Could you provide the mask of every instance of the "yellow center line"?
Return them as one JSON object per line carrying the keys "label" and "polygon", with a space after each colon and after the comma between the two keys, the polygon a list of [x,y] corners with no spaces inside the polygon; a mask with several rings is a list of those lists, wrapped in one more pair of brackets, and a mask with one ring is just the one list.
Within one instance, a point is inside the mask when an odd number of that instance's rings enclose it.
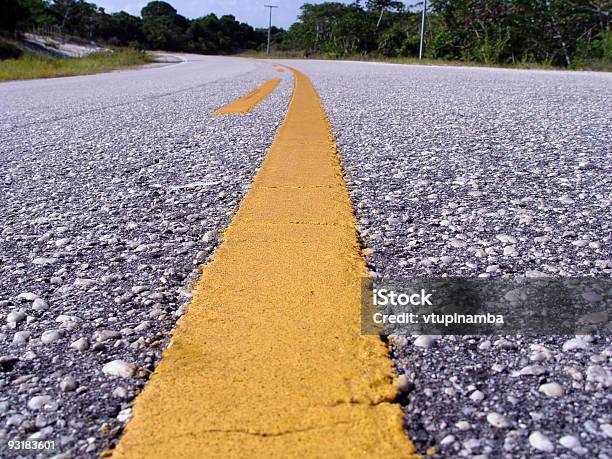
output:
{"label": "yellow center line", "polygon": [[392,403],[396,395],[393,369],[384,344],[376,337],[360,335],[360,285],[367,272],[357,244],[355,221],[339,157],[323,107],[309,78],[299,71],[289,68],[294,76],[294,91],[287,115],[255,181],[245,197],[211,263],[202,268],[202,276],[190,307],[174,334],[173,339],[147,386],[134,403],[133,416],[112,457],[119,458],[333,457],[415,457],[415,449],[403,431],[400,406]]}
{"label": "yellow center line", "polygon": [[280,82],[280,79],[274,79],[267,81],[249,93],[225,105],[214,112],[213,115],[242,114],[249,113],[267,97],[273,92]]}

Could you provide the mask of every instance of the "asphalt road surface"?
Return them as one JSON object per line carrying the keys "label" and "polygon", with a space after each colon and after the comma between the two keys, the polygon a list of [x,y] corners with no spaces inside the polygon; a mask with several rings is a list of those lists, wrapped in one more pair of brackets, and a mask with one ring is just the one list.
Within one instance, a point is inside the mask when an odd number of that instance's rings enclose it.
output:
{"label": "asphalt road surface", "polygon": [[[495,69],[422,67],[352,63],[293,62],[313,79],[329,114],[346,170],[363,244],[371,250],[370,265],[374,275],[397,277],[426,276],[592,276],[609,278],[612,271],[612,153],[612,75],[608,73],[521,71]],[[421,452],[434,445],[443,457],[612,457],[611,417],[612,409],[612,340],[608,337],[524,337],[433,336],[420,340],[404,336],[391,341],[398,373],[405,374],[410,386],[406,401],[406,430]]]}
{"label": "asphalt road surface", "polygon": [[[228,58],[186,56],[183,63],[98,75],[0,84],[0,309],[5,317],[0,329],[0,439],[55,438],[58,452],[92,458],[116,442],[130,413],[131,400],[143,388],[190,296],[197,265],[206,262],[257,171],[283,119],[292,92],[291,74],[276,72],[270,63]],[[466,276],[545,275],[610,277],[612,270],[611,122],[612,74],[532,71],[338,62],[286,61],[311,77],[329,116],[345,169],[361,237],[369,251],[372,274],[398,276],[462,275]],[[399,337],[389,340],[397,370],[409,383],[404,403],[407,433],[421,451],[435,445],[439,457],[612,457],[612,340],[604,337]],[[250,116],[212,117],[211,112],[273,77],[284,81]]]}
{"label": "asphalt road surface", "polygon": [[[152,370],[190,296],[190,287],[196,265],[206,261],[263,159],[287,107],[292,85],[286,80],[253,114],[242,117],[212,117],[214,110],[267,79],[280,77],[270,65],[233,59],[190,57],[188,62],[136,71],[128,71],[90,76],[0,84],[3,126],[0,132],[1,181],[0,304],[4,313],[0,344],[3,371],[0,375],[1,434],[8,439],[45,438],[57,440],[59,452],[70,451],[77,457],[96,457],[118,433],[136,392],[141,389],[147,374],[137,374],[130,378],[113,378],[101,372],[106,363],[120,359],[128,376],[137,368],[143,373]],[[4,319],[12,311],[17,316]]]}

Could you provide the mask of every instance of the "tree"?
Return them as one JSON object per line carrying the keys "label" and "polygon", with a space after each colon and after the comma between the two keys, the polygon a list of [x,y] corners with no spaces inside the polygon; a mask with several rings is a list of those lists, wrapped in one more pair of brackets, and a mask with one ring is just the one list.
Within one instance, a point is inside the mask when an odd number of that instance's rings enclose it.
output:
{"label": "tree", "polygon": [[302,6],[298,24],[292,25],[288,32],[288,40],[294,43],[308,53],[322,52],[336,54],[348,54],[369,49],[375,41],[370,28],[368,16],[358,2],[347,5],[335,2],[327,2],[315,5],[306,3]]}
{"label": "tree", "polygon": [[54,0],[50,5],[49,9],[61,31],[68,34],[79,36],[86,38],[95,38],[95,33],[96,19],[100,12],[97,6],[92,3],[88,3],[83,0]]}
{"label": "tree", "polygon": [[185,49],[187,40],[185,34],[190,22],[185,17],[178,15],[177,10],[167,3],[162,1],[152,1],[145,6],[141,11],[142,18],[142,30],[146,44],[151,48],[174,51]]}
{"label": "tree", "polygon": [[141,18],[129,14],[123,11],[109,15],[105,14],[100,16],[98,35],[111,44],[117,46],[124,46],[136,43],[142,42],[144,38],[142,32],[142,22]]}
{"label": "tree", "polygon": [[207,54],[216,54],[219,50],[219,45],[217,37],[220,27],[219,21],[216,15],[210,13],[209,15],[192,20],[190,25],[186,33],[188,42],[188,46],[190,50]]}
{"label": "tree", "polygon": [[[571,67],[588,66],[609,68],[612,50],[612,34],[610,27],[612,0],[430,0],[432,8],[428,18],[426,56],[437,58],[494,63],[536,62]],[[268,30],[253,28],[230,15],[218,17],[213,14],[190,20],[180,15],[170,3],[163,1],[150,1],[141,11],[142,18],[122,12],[109,14],[94,4],[83,0],[1,0],[0,29],[7,31],[24,31],[34,26],[51,25],[68,34],[121,46],[130,45],[168,50],[216,54],[263,48]],[[271,28],[272,42],[277,49],[302,51],[306,55],[321,53],[339,56],[375,53],[391,57],[417,54],[418,49],[420,22],[419,13],[405,8],[403,2],[391,0],[354,0],[350,3],[330,2],[303,5],[297,22],[286,31],[275,27]]]}
{"label": "tree", "polygon": [[376,23],[376,30],[380,27],[384,12],[390,9],[394,9],[399,12],[402,11],[404,6],[402,2],[398,1],[388,0],[367,0],[366,4],[368,9],[374,11],[379,11],[380,13],[378,19]]}
{"label": "tree", "polygon": [[30,18],[31,12],[26,3],[21,0],[4,0],[2,7],[3,11],[0,17],[0,30],[14,31],[18,24],[25,22]]}
{"label": "tree", "polygon": [[142,8],[141,13],[142,18],[153,17],[167,17],[174,18],[178,14],[176,9],[166,2],[160,1],[152,1]]}

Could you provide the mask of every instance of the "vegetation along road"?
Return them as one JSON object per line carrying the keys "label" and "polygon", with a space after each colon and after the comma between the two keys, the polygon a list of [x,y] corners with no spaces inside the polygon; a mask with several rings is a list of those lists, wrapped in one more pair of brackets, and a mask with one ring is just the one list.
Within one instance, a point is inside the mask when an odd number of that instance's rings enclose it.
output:
{"label": "vegetation along road", "polygon": [[0,83],[0,307],[4,320],[0,327],[0,438],[55,439],[57,453],[81,457],[303,457],[408,457],[434,450],[439,457],[612,457],[612,339],[594,336],[392,336],[388,342],[359,333],[360,279],[365,276],[454,276],[548,275],[609,277],[612,270],[610,171],[612,75],[607,73],[514,70],[318,61],[270,61],[178,54],[182,62],[100,75]]}

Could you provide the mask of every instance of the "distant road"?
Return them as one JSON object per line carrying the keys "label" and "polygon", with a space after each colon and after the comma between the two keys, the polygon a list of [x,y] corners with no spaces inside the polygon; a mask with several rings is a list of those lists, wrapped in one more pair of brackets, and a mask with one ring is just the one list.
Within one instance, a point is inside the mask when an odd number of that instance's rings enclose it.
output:
{"label": "distant road", "polygon": [[213,81],[231,78],[253,71],[258,65],[253,62],[242,59],[175,54],[182,62],[177,63],[151,64],[140,70],[123,70],[81,77],[66,77],[1,83],[0,88],[0,97],[4,118],[0,123],[2,128],[72,116],[96,110],[140,102],[145,99],[166,96],[195,89]]}

